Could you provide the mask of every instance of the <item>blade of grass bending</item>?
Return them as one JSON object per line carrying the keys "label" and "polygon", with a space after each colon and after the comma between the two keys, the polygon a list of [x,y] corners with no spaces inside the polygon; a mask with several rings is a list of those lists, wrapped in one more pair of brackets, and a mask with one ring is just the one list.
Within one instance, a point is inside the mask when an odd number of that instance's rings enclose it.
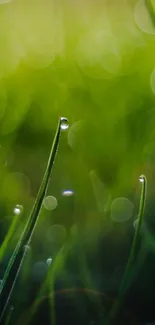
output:
{"label": "blade of grass bending", "polygon": [[49,157],[47,165],[42,182],[31,212],[23,232],[22,233],[14,251],[11,257],[7,267],[2,281],[0,287],[0,321],[2,321],[3,316],[11,296],[13,289],[25,256],[27,249],[25,249],[29,244],[38,219],[39,214],[46,192],[49,182],[51,173],[55,158],[58,148],[59,141],[61,129],[61,123],[64,118],[60,118],[58,124],[55,136]]}
{"label": "blade of grass bending", "polygon": [[139,178],[140,181],[142,185],[141,186],[141,191],[139,207],[138,216],[138,221],[133,240],[132,245],[129,256],[127,264],[125,271],[119,290],[118,297],[112,308],[110,313],[108,323],[107,321],[106,325],[111,323],[117,315],[117,314],[119,311],[122,304],[122,299],[125,292],[127,288],[125,288],[126,281],[128,280],[128,277],[132,266],[135,259],[137,245],[140,232],[140,228],[141,226],[144,213],[146,197],[147,184],[147,180],[145,176],[143,175],[142,174]]}

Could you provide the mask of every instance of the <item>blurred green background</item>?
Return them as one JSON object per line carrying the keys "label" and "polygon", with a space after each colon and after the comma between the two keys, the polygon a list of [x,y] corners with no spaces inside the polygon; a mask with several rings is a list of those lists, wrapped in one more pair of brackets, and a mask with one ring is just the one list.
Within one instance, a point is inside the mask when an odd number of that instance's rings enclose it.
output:
{"label": "blurred green background", "polygon": [[[53,257],[67,238],[71,249],[75,234],[80,228],[80,240],[83,239],[90,255],[94,253],[100,233],[105,234],[113,227],[113,246],[119,241],[122,249],[130,229],[131,238],[134,231],[133,223],[136,218],[138,208],[140,191],[139,177],[142,173],[146,175],[148,182],[147,202],[152,205],[154,194],[155,164],[155,29],[151,15],[144,1],[140,0],[76,1],[66,0],[0,0],[0,228],[0,238],[2,243],[15,216],[14,210],[17,204],[22,206],[22,213],[17,216],[19,221],[14,235],[8,245],[4,263],[2,263],[2,274],[9,257],[30,212],[38,190],[45,168],[55,132],[59,115],[69,119],[69,129],[62,133],[59,148],[47,194],[57,199],[56,206],[52,207],[52,197],[49,201],[49,207],[44,204],[32,242],[33,262],[44,261],[49,257]],[[111,218],[111,203],[118,197],[125,198],[133,204],[130,221],[118,227],[118,221],[125,221],[125,217],[121,220]],[[116,207],[121,214],[126,215],[128,207],[123,203],[125,208]],[[154,239],[150,233],[149,241],[151,250],[154,251]],[[53,225],[61,225],[61,229],[57,227],[57,233],[53,230],[47,234]],[[151,0],[151,7],[155,9],[155,1]],[[64,193],[65,189],[72,191],[71,195]],[[152,213],[149,218],[154,226]]]}

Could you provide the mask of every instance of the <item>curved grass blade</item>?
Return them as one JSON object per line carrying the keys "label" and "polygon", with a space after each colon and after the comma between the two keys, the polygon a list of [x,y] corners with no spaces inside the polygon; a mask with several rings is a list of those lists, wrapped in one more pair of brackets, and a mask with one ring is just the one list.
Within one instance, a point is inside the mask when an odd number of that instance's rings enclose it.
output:
{"label": "curved grass blade", "polygon": [[55,158],[58,148],[59,141],[60,137],[61,129],[65,129],[65,122],[68,123],[67,118],[60,118],[58,124],[53,143],[50,153],[46,169],[35,201],[31,212],[23,232],[22,233],[14,251],[11,257],[5,272],[2,282],[0,286],[0,322],[2,321],[6,308],[11,297],[12,292],[20,271],[22,265],[25,257],[26,252],[31,240],[33,232],[36,226],[38,219],[43,200],[46,194]]}
{"label": "curved grass blade", "polygon": [[125,271],[119,290],[118,297],[115,303],[112,308],[112,309],[110,313],[108,322],[105,324],[107,325],[111,324],[117,315],[119,311],[122,304],[123,294],[124,296],[126,289],[127,291],[127,286],[126,284],[130,274],[131,269],[135,260],[137,245],[140,232],[140,230],[143,218],[145,206],[146,196],[147,184],[147,180],[145,176],[143,175],[142,174],[139,178],[139,179],[141,183],[141,191],[139,207],[138,216],[138,221],[133,240],[132,245],[130,252],[129,257]]}

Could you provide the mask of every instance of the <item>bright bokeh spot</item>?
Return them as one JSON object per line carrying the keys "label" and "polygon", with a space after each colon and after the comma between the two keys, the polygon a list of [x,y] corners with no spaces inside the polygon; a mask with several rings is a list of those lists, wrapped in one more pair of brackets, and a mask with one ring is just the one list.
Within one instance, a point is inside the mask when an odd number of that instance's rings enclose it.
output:
{"label": "bright bokeh spot", "polygon": [[138,27],[144,32],[150,34],[155,34],[155,29],[152,22],[150,14],[145,3],[145,0],[139,0],[136,5],[135,8],[134,15],[135,21]]}
{"label": "bright bokeh spot", "polygon": [[113,221],[118,222],[124,222],[128,220],[132,217],[133,209],[133,204],[129,199],[122,197],[114,199],[111,205],[111,217]]}
{"label": "bright bokeh spot", "polygon": [[74,195],[74,192],[71,190],[64,190],[62,193],[63,196],[69,197]]}
{"label": "bright bokeh spot", "polygon": [[52,196],[46,196],[48,197],[44,198],[43,203],[44,208],[48,210],[52,210],[56,209],[58,203],[56,198]]}

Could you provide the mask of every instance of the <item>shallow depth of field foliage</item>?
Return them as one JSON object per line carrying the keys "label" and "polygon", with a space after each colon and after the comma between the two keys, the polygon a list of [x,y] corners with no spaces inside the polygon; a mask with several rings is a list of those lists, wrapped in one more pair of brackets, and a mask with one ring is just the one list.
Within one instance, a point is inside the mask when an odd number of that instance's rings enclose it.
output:
{"label": "shallow depth of field foliage", "polygon": [[[2,244],[14,217],[14,209],[17,204],[23,206],[14,235],[9,242],[4,256],[1,261],[0,276],[2,276],[11,254],[32,207],[44,172],[59,116],[66,116],[69,120],[69,129],[61,134],[60,144],[47,195],[57,198],[57,208],[51,211],[43,206],[33,238],[30,252],[25,262],[16,290],[19,294],[21,287],[28,289],[23,292],[23,297],[15,294],[14,301],[15,310],[27,300],[32,283],[36,277],[43,285],[45,270],[41,264],[36,267],[37,263],[44,263],[50,257],[54,259],[66,243],[73,254],[72,269],[76,263],[74,244],[78,236],[86,248],[92,265],[96,263],[96,249],[101,230],[103,235],[112,229],[112,236],[107,244],[110,252],[108,258],[113,266],[109,271],[105,270],[105,291],[114,286],[113,275],[116,268],[125,264],[131,243],[130,238],[134,232],[133,222],[136,218],[140,193],[139,176],[145,173],[148,183],[147,203],[149,212],[145,216],[147,234],[145,242],[148,249],[154,254],[155,244],[153,233],[154,220],[155,174],[155,29],[150,13],[142,0],[89,0],[85,1],[57,0],[16,0],[8,1],[0,0],[0,240]],[[111,218],[109,211],[112,201],[119,197],[128,198],[133,204],[133,213],[130,221],[121,223],[121,228]],[[48,235],[52,225],[62,225],[67,234],[57,234],[58,244],[54,232]],[[64,277],[63,266],[65,258],[62,251],[62,257],[57,262],[56,270]],[[81,271],[80,277],[84,278],[85,286],[89,287],[89,265],[85,264],[86,277]],[[120,242],[119,259],[112,252],[112,248]],[[70,197],[61,194],[65,190],[72,190],[75,194]],[[98,287],[99,278],[91,286]],[[155,1],[151,0],[152,8],[155,8]]]}

